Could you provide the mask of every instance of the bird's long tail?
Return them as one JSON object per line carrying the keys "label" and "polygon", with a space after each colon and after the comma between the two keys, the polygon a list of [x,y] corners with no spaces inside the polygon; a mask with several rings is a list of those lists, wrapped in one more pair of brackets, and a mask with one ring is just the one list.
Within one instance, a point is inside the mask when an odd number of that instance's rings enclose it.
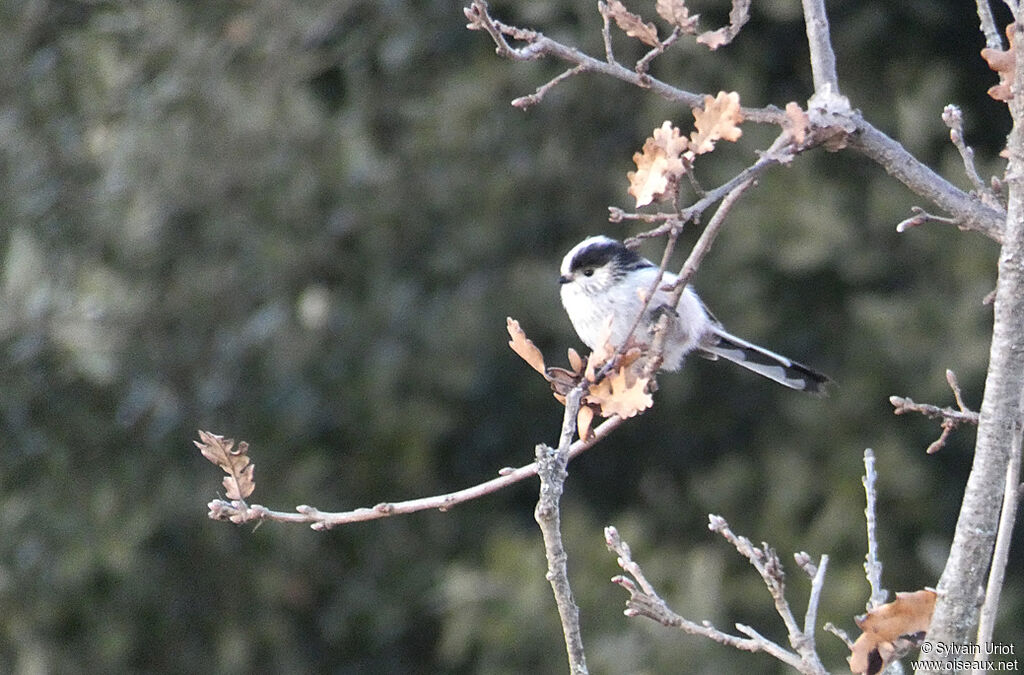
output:
{"label": "bird's long tail", "polygon": [[825,394],[825,386],[832,380],[823,374],[807,366],[730,334],[719,328],[701,348],[712,357],[721,357],[790,388],[820,395]]}

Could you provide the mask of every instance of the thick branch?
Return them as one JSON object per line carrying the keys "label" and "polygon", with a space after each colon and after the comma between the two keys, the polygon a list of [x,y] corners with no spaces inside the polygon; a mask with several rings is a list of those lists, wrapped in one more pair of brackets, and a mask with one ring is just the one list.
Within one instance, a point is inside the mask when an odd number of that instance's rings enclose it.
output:
{"label": "thick branch", "polygon": [[[1022,458],[1022,433],[1019,428],[1014,434],[1006,475],[1002,505],[993,559],[988,579],[985,600],[980,611],[977,638],[977,644],[985,644],[992,641],[1000,597],[1005,575],[1020,498],[1019,486]],[[1022,415],[1024,415],[1024,405],[1022,405]],[[982,661],[980,653],[977,660]]]}
{"label": "thick branch", "polygon": [[[1020,342],[1024,331],[1024,50],[1018,50],[1010,111],[1014,121],[1008,146],[1010,156],[1006,179],[1009,188],[1007,215],[999,259],[992,342],[973,464],[967,483],[949,557],[937,587],[939,593],[928,638],[935,643],[956,644],[969,643],[979,618],[979,600],[982,596],[997,534],[1005,487],[1009,482],[1014,487],[1019,477],[1009,473],[1011,449],[1018,443],[1021,432],[1021,401],[1024,384],[1024,351]],[[1016,43],[1022,44],[1022,26],[1017,25]]]}

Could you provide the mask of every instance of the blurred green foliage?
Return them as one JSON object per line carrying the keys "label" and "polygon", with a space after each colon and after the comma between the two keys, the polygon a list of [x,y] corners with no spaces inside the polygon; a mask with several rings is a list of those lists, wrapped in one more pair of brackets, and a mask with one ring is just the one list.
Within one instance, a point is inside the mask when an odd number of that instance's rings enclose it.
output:
{"label": "blurred green foliage", "polygon": [[[302,502],[337,510],[456,489],[531,460],[534,443],[555,440],[561,412],[542,381],[505,347],[504,317],[514,315],[554,363],[576,341],[559,305],[554,277],[561,253],[587,233],[631,234],[606,222],[608,204],[628,206],[624,176],[645,136],[665,119],[689,125],[690,113],[625,85],[593,76],[573,78],[524,115],[507,104],[560,72],[558,63],[504,63],[484,35],[466,31],[459,3],[440,1],[243,2],[14,0],[0,5],[0,502],[0,672],[338,672],[560,673],[566,662],[532,511],[536,485],[525,484],[445,513],[425,513],[320,533],[289,526],[235,527],[206,520],[205,502],[217,495],[219,475],[190,445],[199,427],[252,442],[259,503],[286,509]],[[600,529],[615,523],[675,610],[725,627],[742,620],[781,640],[781,627],[757,575],[705,528],[707,512],[725,515],[736,531],[780,550],[832,556],[820,617],[850,629],[866,599],[861,452],[868,445],[878,452],[884,580],[891,589],[912,590],[938,581],[968,467],[974,433],[962,429],[938,456],[923,456],[937,424],[891,415],[891,393],[944,404],[951,399],[942,373],[953,367],[974,407],[982,397],[990,316],[981,300],[994,284],[996,246],[937,224],[896,236],[894,227],[919,200],[860,157],[816,152],[768,175],[741,203],[695,281],[704,298],[733,331],[830,372],[840,385],[828,400],[805,398],[729,366],[692,360],[681,375],[663,377],[655,408],[571,465],[563,521],[592,671],[722,673],[777,668],[767,656],[744,654],[621,615],[625,594],[607,580],[617,571]],[[970,5],[938,1],[830,3],[841,78],[854,105],[950,179],[966,184],[938,114],[946,102],[962,104],[983,175],[996,173],[1009,115],[983,93],[995,78],[976,55],[982,43]],[[738,90],[748,106],[807,99],[809,78],[798,2],[761,2],[736,44],[712,54],[690,44],[655,61],[653,73],[692,91]],[[600,19],[591,1],[495,2],[496,15],[601,54]],[[740,143],[700,161],[699,178],[711,186],[751,162],[773,132],[748,125]],[[1023,634],[1019,545],[1005,589],[999,638]],[[725,20],[728,3],[705,1],[696,6],[709,27]],[[845,666],[840,642],[823,635],[820,647],[832,668]],[[801,612],[808,585],[790,564],[790,599]],[[620,58],[639,50],[623,38]]]}

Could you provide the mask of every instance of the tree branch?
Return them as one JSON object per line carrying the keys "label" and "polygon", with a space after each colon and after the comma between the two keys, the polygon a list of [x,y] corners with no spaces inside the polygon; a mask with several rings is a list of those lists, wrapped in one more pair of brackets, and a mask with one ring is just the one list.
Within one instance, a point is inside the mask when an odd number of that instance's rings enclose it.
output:
{"label": "tree branch", "polygon": [[627,590],[630,594],[625,615],[630,617],[645,616],[665,626],[677,628],[689,634],[701,636],[743,651],[767,653],[797,670],[802,667],[799,655],[762,636],[748,627],[736,623],[736,629],[747,634],[748,639],[726,633],[716,628],[708,620],[698,624],[672,611],[647,580],[640,566],[632,560],[630,548],[613,526],[605,527],[606,543],[610,551],[617,555],[617,563],[626,574],[613,577],[612,581]]}
{"label": "tree branch", "polygon": [[[937,586],[938,596],[928,638],[935,643],[969,644],[979,619],[978,598],[982,596],[997,534],[1007,483],[1015,490],[1019,476],[1012,473],[1019,465],[1010,461],[1011,449],[1020,442],[1022,390],[1024,386],[1024,350],[1020,350],[1020,337],[1024,332],[1024,50],[1017,48],[1015,73],[1009,105],[1013,123],[1008,145],[1009,161],[1007,170],[1008,202],[998,266],[992,341],[973,463],[966,487],[948,560]],[[1024,26],[1017,22],[1015,42],[1024,45]],[[995,613],[994,601],[989,611]],[[993,600],[999,599],[997,589]]]}
{"label": "tree branch", "polygon": [[[835,57],[828,42],[828,26],[822,0],[804,0],[809,9],[808,30],[813,31],[815,66],[816,103],[824,106],[827,115],[811,114],[811,137],[819,137],[816,142],[808,142],[801,150],[809,149],[840,134],[846,146],[870,158],[914,192],[951,214],[962,229],[979,232],[1000,242],[1005,214],[1001,209],[991,207],[947,181],[915,158],[901,145],[866,121],[842,99],[831,85],[835,80]],[[703,105],[703,95],[677,88],[647,74],[642,75],[617,63],[611,54],[610,43],[606,40],[606,60],[602,61],[549,38],[538,32],[506,25],[490,16],[484,0],[475,0],[465,11],[469,29],[486,31],[495,42],[498,55],[517,61],[533,60],[548,56],[574,64],[586,72],[600,73],[651,91],[664,98],[694,108]],[[762,108],[742,107],[743,118],[753,122],[784,125],[786,114],[773,105]],[[527,43],[521,48],[512,48],[505,37]]]}
{"label": "tree branch", "polygon": [[540,485],[539,499],[535,511],[535,518],[542,532],[548,566],[547,578],[554,594],[562,625],[570,669],[572,675],[586,675],[587,669],[579,620],[579,610],[574,600],[568,576],[567,557],[562,540],[560,528],[560,500],[567,475],[567,466],[573,438],[576,431],[576,421],[584,392],[584,384],[572,389],[567,396],[559,444],[557,450],[540,443],[536,449],[537,462]]}
{"label": "tree branch", "polygon": [[883,566],[878,555],[876,508],[876,486],[877,475],[875,468],[875,457],[872,449],[866,448],[864,454],[865,474],[862,479],[866,497],[865,517],[867,532],[867,552],[865,556],[864,569],[871,593],[866,608],[871,610],[885,603],[888,598],[888,593],[882,585],[881,579]]}
{"label": "tree branch", "polygon": [[988,0],[976,0],[977,12],[979,17],[981,30],[985,37],[987,47],[993,49],[1003,50],[1002,36],[997,25]]}
{"label": "tree branch", "polygon": [[[446,511],[455,506],[498,491],[523,480],[537,475],[539,465],[535,462],[518,468],[507,468],[500,471],[498,477],[470,487],[450,493],[398,502],[384,502],[372,507],[367,507],[341,512],[323,512],[312,506],[302,505],[296,507],[295,512],[275,511],[259,504],[249,505],[239,500],[229,501],[214,499],[208,505],[210,518],[214,520],[227,520],[237,523],[266,520],[293,523],[307,523],[315,530],[324,531],[336,526],[429,510]],[[569,461],[581,454],[605,438],[624,421],[618,417],[612,417],[593,430],[593,435],[586,440],[578,440],[569,447],[568,454]]]}
{"label": "tree branch", "polygon": [[[992,562],[987,583],[985,598],[979,614],[977,644],[986,644],[992,641],[1000,597],[1005,575],[1020,498],[1020,480],[1022,457],[1022,430],[1018,427],[1014,432],[1006,472],[1003,499]],[[1021,403],[1021,414],[1024,418],[1024,399]],[[976,660],[980,662],[984,659],[979,654]]]}
{"label": "tree branch", "polygon": [[836,60],[829,34],[829,24],[823,0],[802,0],[803,10],[810,54],[810,60],[815,93],[834,94],[838,95],[840,91],[836,69]]}
{"label": "tree branch", "polygon": [[961,391],[955,375],[951,370],[947,369],[946,374],[947,381],[953,391],[959,409],[943,408],[934,405],[917,403],[908,398],[897,396],[891,396],[889,400],[894,407],[894,414],[900,415],[912,412],[920,413],[932,419],[942,419],[942,432],[939,438],[927,447],[926,454],[932,454],[940,450],[945,444],[951,432],[964,423],[977,425],[979,421],[979,414],[967,408],[963,401]]}
{"label": "tree branch", "polygon": [[813,580],[803,630],[798,624],[784,597],[784,575],[780,561],[773,550],[765,544],[762,548],[753,547],[746,538],[734,535],[723,518],[711,514],[708,528],[719,533],[750,561],[765,582],[775,602],[777,611],[787,627],[793,652],[765,637],[751,627],[740,623],[735,624],[735,629],[748,637],[744,638],[723,632],[707,621],[698,624],[683,617],[670,609],[646,578],[640,566],[632,558],[630,549],[614,527],[605,527],[606,546],[617,555],[617,563],[626,574],[615,577],[611,580],[626,589],[630,594],[625,613],[629,616],[646,616],[666,626],[678,628],[690,634],[702,636],[741,650],[754,652],[763,651],[802,673],[809,675],[826,675],[827,672],[816,653],[814,634],[818,606],[828,560],[824,555],[816,567],[805,553],[797,554],[797,561]]}
{"label": "tree branch", "polygon": [[901,145],[866,121],[855,112],[856,131],[849,136],[849,147],[873,160],[915,193],[929,200],[953,216],[961,229],[979,232],[998,242],[1002,241],[1006,213],[985,204],[978,199],[952,185],[914,157]]}

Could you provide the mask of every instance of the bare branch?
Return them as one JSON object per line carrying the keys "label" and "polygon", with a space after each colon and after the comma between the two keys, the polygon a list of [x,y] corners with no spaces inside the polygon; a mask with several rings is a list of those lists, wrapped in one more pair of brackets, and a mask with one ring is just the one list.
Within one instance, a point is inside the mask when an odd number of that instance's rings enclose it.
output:
{"label": "bare branch", "polygon": [[647,76],[648,70],[653,59],[660,55],[680,38],[683,34],[682,29],[677,26],[668,37],[653,48],[643,57],[637,63],[634,70],[642,77]]}
{"label": "bare branch", "polygon": [[[800,671],[806,673],[827,673],[816,652],[814,636],[801,629],[785,597],[785,574],[778,556],[774,550],[764,542],[760,548],[753,546],[749,539],[733,533],[725,519],[716,515],[709,515],[709,529],[720,534],[735,547],[740,554],[744,555],[761,576],[775,603],[776,610],[786,626],[790,644],[801,657]],[[812,629],[816,619],[817,607],[828,561],[827,556],[823,556],[813,576],[812,589],[804,624]],[[737,629],[743,631],[738,624]]]}
{"label": "bare branch", "polygon": [[[977,644],[986,644],[992,641],[997,612],[1009,557],[1014,526],[1021,496],[1019,481],[1021,472],[1022,456],[1022,431],[1019,425],[1014,431],[1006,472],[1003,499],[992,562],[989,573],[984,602],[980,610],[977,637]],[[1021,402],[1021,414],[1024,419],[1024,398]]]}
{"label": "bare branch", "polygon": [[[1007,144],[1009,159],[1006,176],[1008,191],[1005,227],[1002,231],[989,361],[971,471],[966,484],[949,556],[936,588],[939,593],[929,630],[930,640],[948,644],[968,642],[979,619],[978,592],[994,579],[986,572],[993,560],[993,553],[1001,525],[1007,484],[1014,491],[1018,481],[1010,482],[1011,448],[1020,443],[1021,425],[1021,393],[1024,380],[1024,353],[1020,348],[1020,337],[1024,332],[1024,269],[1020,264],[1024,251],[1024,49],[1017,48],[1014,57],[1015,63],[1009,108],[1014,123]],[[1024,26],[1018,21],[1014,26],[1016,45],[1024,44]]]}
{"label": "bare branch", "polygon": [[950,130],[950,137],[951,141],[957,149],[962,158],[966,174],[974,187],[975,191],[984,203],[995,208],[1002,208],[992,189],[986,185],[977,171],[974,161],[974,152],[972,148],[966,145],[964,137],[962,112],[958,106],[952,105],[946,105],[942,114],[942,120]]}
{"label": "bare branch", "polygon": [[915,411],[932,419],[942,419],[942,431],[940,437],[927,448],[926,453],[933,454],[942,448],[953,430],[963,423],[978,425],[980,417],[978,413],[965,407],[957,379],[954,372],[947,369],[946,378],[954,394],[959,410],[955,410],[949,407],[943,408],[934,405],[917,403],[908,398],[897,396],[890,396],[890,402],[894,407],[894,414],[900,415]]}
{"label": "bare branch", "polygon": [[[668,100],[682,103],[692,108],[701,107],[704,101],[703,95],[679,89],[647,74],[642,75],[634,70],[623,66],[616,61],[611,50],[610,29],[605,30],[606,61],[596,59],[579,50],[551,39],[536,31],[509,26],[491,17],[484,0],[474,0],[465,13],[470,22],[467,27],[472,30],[485,30],[495,42],[497,55],[516,61],[526,61],[548,56],[581,66],[585,72],[596,72],[647,89]],[[773,106],[763,108],[741,108],[744,119],[756,122],[781,124],[784,113]],[[527,43],[523,48],[512,48],[505,36]]]}
{"label": "bare branch", "polygon": [[610,526],[605,528],[605,540],[609,550],[616,554],[618,565],[626,574],[614,577],[612,581],[627,590],[630,595],[625,612],[627,617],[644,616],[666,626],[680,629],[687,633],[705,637],[725,645],[749,652],[765,652],[795,669],[807,672],[799,655],[766,638],[747,626],[737,624],[736,628],[750,637],[744,638],[726,633],[716,628],[707,620],[698,624],[683,617],[670,609],[646,578],[640,566],[633,560],[628,544],[622,540],[616,528]]}
{"label": "bare branch", "polygon": [[583,66],[576,66],[565,71],[537,89],[534,94],[524,96],[514,99],[511,103],[511,105],[520,109],[525,110],[541,102],[548,91],[555,86],[563,81],[584,71]]}
{"label": "bare branch", "polygon": [[[261,505],[248,505],[240,501],[212,500],[208,505],[210,518],[214,520],[228,520],[238,523],[267,520],[281,522],[310,524],[313,529],[323,531],[336,526],[429,510],[446,511],[455,506],[498,491],[526,479],[537,475],[538,466],[536,462],[517,468],[507,468],[500,471],[498,477],[455,492],[399,502],[385,502],[372,507],[365,507],[343,512],[323,512],[312,506],[303,505],[296,507],[295,512],[275,511]],[[597,444],[623,423],[623,419],[613,416],[593,430],[593,435],[585,440],[578,440],[569,447],[568,455],[570,460]]]}
{"label": "bare branch", "polygon": [[823,630],[832,633],[846,644],[847,648],[852,649],[854,644],[853,640],[851,640],[847,632],[841,628],[836,626],[830,622],[826,622],[823,626]]}
{"label": "bare branch", "polygon": [[840,91],[836,69],[836,61],[829,34],[829,25],[824,0],[803,0],[803,10],[805,19],[815,93],[830,93],[838,95]]}
{"label": "bare branch", "polygon": [[701,234],[679,272],[673,293],[672,301],[677,304],[685,286],[690,281],[710,249],[714,241],[725,222],[727,216],[736,202],[754,183],[755,179],[751,177],[735,186],[723,199],[721,204]]}
{"label": "bare branch", "polygon": [[[816,103],[824,106],[829,114],[823,116],[818,109],[811,107],[812,139],[801,150],[824,144],[835,149],[845,146],[869,157],[917,194],[928,199],[950,214],[962,229],[979,232],[1001,242],[1005,211],[987,205],[951,184],[915,158],[898,143],[866,121],[846,103],[839,106],[838,88],[818,86],[835,81],[834,56],[828,44],[828,28],[822,0],[804,0],[809,30],[814,32]],[[498,55],[514,60],[525,61],[548,56],[574,64],[586,72],[600,73],[651,91],[664,98],[695,108],[703,104],[703,95],[677,88],[647,74],[642,75],[617,63],[611,51],[609,31],[605,29],[606,61],[599,60],[547,37],[538,32],[506,25],[490,17],[484,0],[476,0],[465,10],[470,29],[486,31],[494,41]],[[762,108],[741,108],[744,119],[757,123],[785,124],[786,114],[773,105]],[[527,43],[523,48],[512,48],[505,37]]]}
{"label": "bare branch", "polygon": [[538,502],[535,511],[535,518],[542,532],[548,566],[547,578],[551,584],[562,625],[570,669],[572,675],[586,675],[587,669],[579,620],[579,610],[574,600],[568,576],[567,557],[560,530],[560,500],[567,475],[567,467],[573,437],[576,431],[576,421],[584,392],[585,384],[574,388],[567,396],[558,449],[553,449],[543,444],[537,446],[536,451],[540,489]]}
{"label": "bare branch", "polygon": [[1004,211],[986,205],[976,198],[952,185],[914,157],[900,144],[854,113],[857,123],[857,130],[848,137],[849,147],[874,160],[890,174],[917,194],[928,199],[952,215],[955,222],[962,229],[979,232],[998,242],[1002,241],[1006,215]]}
{"label": "bare branch", "polygon": [[980,22],[981,31],[985,35],[986,47],[993,49],[1003,50],[1002,36],[997,25],[988,0],[976,0],[977,10]]}
{"label": "bare branch", "polygon": [[949,218],[932,214],[917,206],[914,206],[910,208],[913,215],[897,224],[896,229],[897,233],[903,233],[912,228],[931,222],[939,222],[956,225],[960,222],[954,218]]}
{"label": "bare branch", "polygon": [[826,570],[828,565],[829,558],[827,554],[823,554],[820,559],[819,564],[815,566],[811,561],[809,555],[804,553],[794,555],[798,562],[811,578],[812,583],[804,620],[804,626],[802,636],[808,649],[813,653],[816,649],[815,637],[818,607],[823,589]]}
{"label": "bare branch", "polygon": [[875,457],[872,449],[866,448],[864,454],[865,475],[861,478],[866,496],[865,516],[867,531],[867,550],[864,566],[866,576],[871,592],[866,608],[871,610],[885,603],[888,598],[888,593],[882,585],[881,579],[883,566],[878,555],[876,508],[877,495],[876,486],[877,474],[875,470]]}

